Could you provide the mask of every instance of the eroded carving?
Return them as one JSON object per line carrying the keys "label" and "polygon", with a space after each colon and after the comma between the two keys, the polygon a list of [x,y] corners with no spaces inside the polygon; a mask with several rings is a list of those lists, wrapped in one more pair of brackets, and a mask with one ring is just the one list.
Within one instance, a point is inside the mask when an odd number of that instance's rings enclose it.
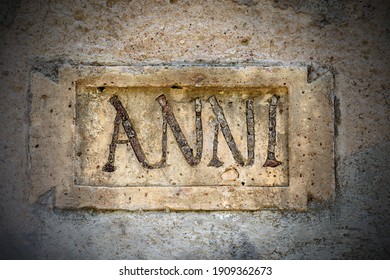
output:
{"label": "eroded carving", "polygon": [[[166,123],[165,118],[163,118],[162,131],[162,157],[160,162],[153,164],[149,163],[147,159],[134,129],[127,112],[123,106],[121,102],[116,95],[110,98],[109,102],[113,105],[117,112],[114,123],[114,130],[111,145],[110,143],[108,161],[103,167],[103,171],[108,172],[115,172],[115,165],[114,167],[116,145],[121,144],[125,144],[130,143],[138,161],[142,164],[142,166],[148,169],[152,169],[161,168],[165,166],[166,162],[167,137],[166,132]],[[124,129],[129,140],[118,140],[119,128],[120,121]]]}
{"label": "eroded carving", "polygon": [[[156,169],[166,167],[167,151],[167,126],[169,126],[182,153],[187,162],[191,166],[195,166],[199,164],[201,160],[203,151],[203,131],[201,115],[202,109],[202,103],[200,98],[196,98],[194,102],[195,107],[196,151],[195,155],[183,133],[181,128],[165,95],[163,94],[155,98],[161,108],[163,118],[162,129],[162,152],[161,160],[156,163],[150,163],[147,159],[128,114],[118,97],[115,94],[109,101],[117,111],[114,122],[114,128],[111,143],[109,147],[109,154],[107,162],[103,167],[103,171],[108,172],[115,172],[115,151],[118,144],[130,144],[138,160],[144,168],[151,169]],[[255,133],[254,110],[254,100],[249,98],[246,102],[247,153],[247,160],[243,157],[235,141],[221,106],[214,95],[207,99],[211,106],[212,110],[216,117],[214,124],[214,133],[212,158],[207,166],[219,167],[224,164],[218,157],[218,137],[220,128],[230,150],[236,163],[242,166],[253,166],[255,157]],[[271,97],[269,107],[269,133],[267,157],[264,167],[276,167],[282,163],[275,158],[276,134],[276,108],[279,97],[275,95]],[[119,140],[119,130],[121,122],[128,139],[126,140]]]}
{"label": "eroded carving", "polygon": [[266,167],[276,167],[278,166],[283,163],[277,160],[275,155],[276,137],[276,113],[277,105],[279,98],[279,96],[273,95],[270,100],[269,111],[269,136],[268,143],[267,158],[263,166]]}
{"label": "eroded carving", "polygon": [[[212,107],[213,112],[216,116],[218,124],[221,127],[222,133],[234,158],[236,162],[242,166],[247,165],[245,166],[253,165],[254,161],[254,143],[255,139],[254,134],[254,123],[253,100],[251,99],[247,100],[246,105],[247,134],[247,142],[248,158],[249,159],[245,160],[238,148],[230,129],[222,108],[219,104],[215,96],[211,96],[208,100]],[[209,165],[214,166],[218,166],[221,162],[217,156],[217,151],[218,139],[218,129],[216,126],[214,130],[213,154],[213,158]]]}
{"label": "eroded carving", "polygon": [[168,101],[164,95],[160,95],[157,100],[161,107],[163,115],[171,129],[178,145],[180,147],[181,151],[189,165],[192,166],[199,164],[202,156],[203,148],[203,133],[201,117],[201,113],[202,107],[201,100],[198,98],[195,99],[196,129],[196,156],[193,155],[193,151],[190,147],[177,121],[170,105]]}

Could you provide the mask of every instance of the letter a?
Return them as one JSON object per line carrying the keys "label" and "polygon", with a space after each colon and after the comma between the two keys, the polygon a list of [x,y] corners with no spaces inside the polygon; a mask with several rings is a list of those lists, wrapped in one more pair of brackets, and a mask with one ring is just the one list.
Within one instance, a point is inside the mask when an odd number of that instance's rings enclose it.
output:
{"label": "letter a", "polygon": [[[114,123],[114,129],[112,137],[112,141],[109,147],[109,154],[107,163],[103,167],[103,171],[108,172],[114,172],[116,168],[115,168],[114,164],[115,158],[115,153],[117,144],[125,144],[130,143],[138,161],[142,164],[142,166],[148,169],[155,169],[164,167],[166,163],[167,139],[167,135],[166,131],[167,125],[164,117],[163,119],[162,132],[162,157],[159,163],[154,164],[150,164],[146,158],[145,154],[140,144],[139,140],[128,115],[126,111],[121,102],[115,94],[114,96],[110,98],[109,102],[113,105],[117,112]],[[118,140],[119,128],[120,122],[122,125],[129,140]]]}

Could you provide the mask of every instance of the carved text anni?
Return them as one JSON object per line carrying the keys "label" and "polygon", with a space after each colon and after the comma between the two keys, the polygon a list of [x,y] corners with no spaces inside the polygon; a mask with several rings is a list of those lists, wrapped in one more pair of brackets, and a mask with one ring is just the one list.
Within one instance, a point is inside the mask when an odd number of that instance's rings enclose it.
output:
{"label": "carved text anni", "polygon": [[[167,158],[167,126],[169,126],[182,153],[187,162],[191,166],[195,166],[199,164],[201,160],[203,151],[203,131],[201,118],[202,106],[202,101],[198,98],[194,100],[196,135],[195,152],[190,146],[184,135],[169,103],[165,95],[161,95],[156,99],[160,106],[162,111],[163,120],[162,125],[162,143],[161,160],[153,164],[147,159],[130,118],[118,97],[115,95],[110,98],[109,102],[113,105],[117,113],[115,117],[111,144],[109,146],[109,154],[107,163],[103,167],[103,171],[108,172],[114,172],[116,168],[114,164],[116,147],[119,144],[130,144],[134,152],[137,159],[144,168],[151,169],[156,169],[165,167]],[[219,167],[224,164],[218,157],[218,139],[219,129],[224,137],[236,163],[242,166],[250,166],[254,164],[255,154],[255,133],[253,99],[246,100],[247,153],[246,160],[238,148],[225,117],[223,109],[214,96],[207,98],[216,117],[214,128],[213,154],[208,166]],[[276,139],[276,110],[279,97],[274,94],[269,101],[269,125],[267,157],[263,167],[276,167],[283,163],[276,159],[275,153]],[[119,140],[119,130],[121,123],[127,136],[128,140]]]}

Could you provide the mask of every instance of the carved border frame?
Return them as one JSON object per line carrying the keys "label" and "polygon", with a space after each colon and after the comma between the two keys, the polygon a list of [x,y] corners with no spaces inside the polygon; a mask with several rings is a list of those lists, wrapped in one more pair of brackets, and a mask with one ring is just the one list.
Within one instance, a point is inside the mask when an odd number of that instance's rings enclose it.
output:
{"label": "carved border frame", "polygon": [[[49,79],[43,73],[35,71],[31,74],[30,88],[31,98],[28,154],[30,159],[28,172],[31,184],[30,202],[34,203],[50,190],[55,190],[55,207],[66,209],[74,209],[89,208],[111,210],[244,210],[277,209],[303,211],[307,209],[308,199],[323,200],[332,199],[335,191],[334,156],[334,111],[333,76],[330,71],[313,72],[312,66],[283,66],[245,65],[233,66],[205,65],[131,66],[96,66],[63,64],[59,69],[58,83]],[[75,136],[75,122],[76,82],[82,81],[97,87],[114,82],[117,87],[140,86],[170,86],[178,83],[187,86],[219,86],[230,87],[241,86],[264,87],[276,87],[283,86],[288,88],[289,116],[288,121],[289,187],[210,186],[182,187],[178,186],[164,187],[108,187],[80,186],[74,184]]]}

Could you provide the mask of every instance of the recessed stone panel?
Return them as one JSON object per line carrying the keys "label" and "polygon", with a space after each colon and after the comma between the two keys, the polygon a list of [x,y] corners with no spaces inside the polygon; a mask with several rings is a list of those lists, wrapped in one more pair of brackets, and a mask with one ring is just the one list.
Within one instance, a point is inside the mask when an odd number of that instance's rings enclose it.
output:
{"label": "recessed stone panel", "polygon": [[31,201],[35,201],[48,190],[56,189],[56,207],[67,208],[82,208],[144,210],[254,210],[270,208],[305,210],[308,196],[322,200],[332,198],[334,191],[332,74],[323,71],[314,82],[308,79],[307,67],[267,67],[252,65],[236,67],[210,66],[118,67],[64,66],[59,70],[59,83],[54,83],[39,73],[33,73],[31,87],[32,94],[30,136],[30,176],[32,184]]}
{"label": "recessed stone panel", "polygon": [[[288,186],[288,155],[287,144],[288,94],[286,88],[254,88],[164,87],[145,87],[133,88],[103,87],[97,88],[78,85],[76,92],[76,143],[75,178],[78,185],[121,187],[129,186],[225,186]],[[269,114],[272,98],[276,98],[275,133],[275,157],[281,163],[274,167],[264,167],[268,154],[269,132]],[[116,119],[118,112],[110,101],[114,98],[123,107],[135,134],[133,138],[126,133],[122,118]],[[164,114],[164,110],[170,110],[171,122]],[[162,105],[163,100],[168,104]],[[226,118],[220,120],[221,115]]]}

